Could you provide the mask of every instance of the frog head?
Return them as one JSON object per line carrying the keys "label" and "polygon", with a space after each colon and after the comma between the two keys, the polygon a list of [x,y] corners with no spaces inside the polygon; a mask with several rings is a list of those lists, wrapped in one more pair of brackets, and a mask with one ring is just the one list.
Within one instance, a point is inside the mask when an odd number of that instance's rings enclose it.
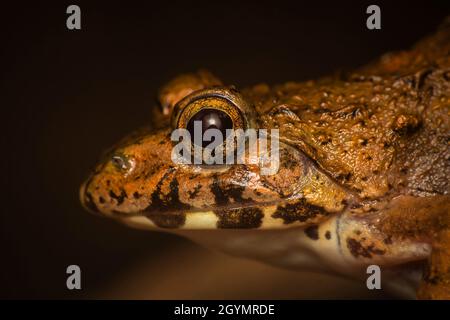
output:
{"label": "frog head", "polygon": [[[240,92],[232,86],[223,86],[219,80],[203,70],[195,74],[183,75],[174,79],[161,89],[159,96],[160,106],[154,109],[154,129],[143,129],[126,138],[115,146],[81,188],[81,201],[89,210],[128,222],[163,228],[203,229],[222,228],[278,228],[316,224],[332,214],[340,212],[355,200],[355,195],[337,183],[294,143],[280,129],[284,124],[278,121],[277,116],[290,114],[284,105],[274,104],[270,114],[257,107],[263,97],[250,92]],[[194,120],[201,124],[203,130],[211,128],[224,132],[229,129],[255,130],[257,137],[267,137],[275,129],[283,134],[277,136],[277,152],[272,152],[274,136],[266,141],[267,151],[263,152],[261,140],[256,140],[258,146],[256,157],[248,151],[256,143],[244,134],[244,151],[240,161],[232,161],[227,164],[181,163],[174,158],[174,149],[178,143],[173,138],[174,129],[185,129],[194,136],[192,125]],[[274,160],[268,164],[262,165],[262,158]],[[263,136],[257,132],[266,132]]]}

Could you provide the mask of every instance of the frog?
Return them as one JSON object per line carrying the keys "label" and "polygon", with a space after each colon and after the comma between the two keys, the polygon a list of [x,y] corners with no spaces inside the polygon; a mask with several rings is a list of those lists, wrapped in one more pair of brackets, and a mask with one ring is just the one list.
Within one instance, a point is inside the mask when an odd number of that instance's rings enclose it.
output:
{"label": "frog", "polygon": [[[178,76],[163,86],[158,93],[157,102],[151,110],[150,124],[125,137],[107,152],[80,188],[81,203],[87,210],[116,220],[134,228],[169,232],[189,238],[201,244],[232,255],[257,260],[282,268],[332,273],[344,276],[364,278],[368,266],[378,266],[389,285],[407,296],[423,299],[450,299],[450,160],[450,18],[434,33],[419,41],[409,49],[387,53],[362,67],[303,82],[289,82],[272,86],[262,83],[240,89],[233,85],[226,85],[209,71],[203,70]],[[222,130],[232,128],[279,130],[279,166],[276,173],[263,176],[261,166],[250,163],[213,165],[176,163],[172,156],[174,144],[171,133],[176,129],[187,129],[194,118],[205,128],[213,127]]]}

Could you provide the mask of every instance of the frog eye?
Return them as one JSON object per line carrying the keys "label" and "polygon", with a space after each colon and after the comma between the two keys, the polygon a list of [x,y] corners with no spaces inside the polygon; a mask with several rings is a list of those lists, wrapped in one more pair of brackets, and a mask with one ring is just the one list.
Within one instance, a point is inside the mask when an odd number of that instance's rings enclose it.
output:
{"label": "frog eye", "polygon": [[[217,129],[221,131],[223,137],[225,137],[227,129],[234,129],[233,121],[229,115],[225,112],[217,109],[204,108],[199,111],[188,121],[186,129],[187,129],[192,137],[194,136],[194,121],[200,121],[201,123],[202,133],[209,129]],[[203,148],[209,143],[203,140]]]}
{"label": "frog eye", "polygon": [[255,127],[255,118],[253,108],[248,105],[240,94],[232,88],[220,87],[213,88],[196,91],[179,101],[175,107],[172,116],[172,125],[174,129],[181,128],[188,129],[193,137],[194,125],[194,121],[200,121],[202,125],[202,131],[212,128],[220,130],[224,136],[227,129],[242,129],[244,130]]}

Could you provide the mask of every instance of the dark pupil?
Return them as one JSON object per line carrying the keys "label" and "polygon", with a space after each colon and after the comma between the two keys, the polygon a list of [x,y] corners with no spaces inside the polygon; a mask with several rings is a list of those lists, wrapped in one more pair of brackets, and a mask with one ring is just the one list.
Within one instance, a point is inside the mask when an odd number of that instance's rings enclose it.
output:
{"label": "dark pupil", "polygon": [[210,144],[213,141],[203,141],[203,133],[208,129],[214,128],[220,130],[222,134],[223,141],[225,141],[226,133],[226,129],[233,129],[233,123],[230,117],[224,112],[219,110],[213,109],[203,109],[195,114],[189,121],[187,125],[187,129],[190,133],[192,141],[194,142],[194,121],[201,121],[202,125],[202,146],[204,147]]}

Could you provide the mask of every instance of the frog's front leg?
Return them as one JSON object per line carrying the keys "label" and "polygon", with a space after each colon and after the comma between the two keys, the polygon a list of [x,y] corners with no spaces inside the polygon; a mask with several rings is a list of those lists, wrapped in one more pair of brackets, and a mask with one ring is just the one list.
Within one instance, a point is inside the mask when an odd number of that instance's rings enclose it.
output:
{"label": "frog's front leg", "polygon": [[439,234],[433,247],[433,250],[426,266],[424,276],[418,291],[418,298],[423,299],[439,299],[450,300],[450,230],[442,230]]}
{"label": "frog's front leg", "polygon": [[406,196],[398,197],[391,202],[388,207],[377,220],[376,227],[385,234],[389,234],[393,237],[398,238],[405,238],[421,240],[428,242],[431,250],[425,269],[424,276],[418,292],[418,298],[425,299],[450,299],[450,212],[447,207],[450,199],[448,195],[440,195],[431,197],[416,197]]}

